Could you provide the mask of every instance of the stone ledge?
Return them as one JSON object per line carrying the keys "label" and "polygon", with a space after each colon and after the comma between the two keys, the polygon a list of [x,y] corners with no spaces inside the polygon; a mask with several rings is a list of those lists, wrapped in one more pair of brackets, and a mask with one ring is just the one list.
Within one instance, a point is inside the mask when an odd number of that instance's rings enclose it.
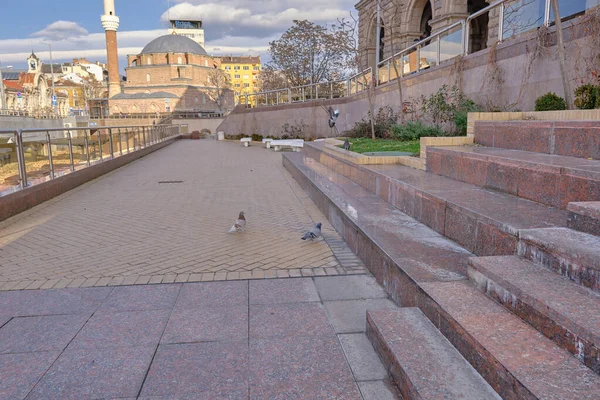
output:
{"label": "stone ledge", "polygon": [[420,157],[426,161],[427,155],[427,147],[441,147],[456,146],[469,145],[474,143],[474,138],[467,136],[465,137],[425,137],[420,139]]}
{"label": "stone ledge", "polygon": [[114,159],[102,162],[47,181],[4,196],[0,197],[0,222],[45,202],[55,197],[127,164],[169,145],[180,138],[178,136],[171,139],[150,146],[132,153],[122,155]]}
{"label": "stone ledge", "polygon": [[343,146],[343,142],[336,139],[332,140],[328,139],[323,147],[324,151],[357,165],[376,165],[397,164],[421,170],[425,170],[425,162],[422,158],[407,156],[368,156],[336,147],[338,143]]}

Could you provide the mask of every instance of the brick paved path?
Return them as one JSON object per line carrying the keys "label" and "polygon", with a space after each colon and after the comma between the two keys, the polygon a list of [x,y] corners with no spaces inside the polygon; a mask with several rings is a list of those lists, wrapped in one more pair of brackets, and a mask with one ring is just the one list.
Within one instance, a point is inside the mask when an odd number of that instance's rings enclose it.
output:
{"label": "brick paved path", "polygon": [[[178,142],[108,175],[0,224],[0,290],[102,286],[329,275],[365,273],[364,266],[350,251],[324,217],[282,166],[280,154],[258,147],[243,148],[234,142],[189,141]],[[316,221],[323,222],[325,241],[312,243],[300,241],[300,236]],[[247,212],[248,230],[239,236],[225,234],[241,210]]]}

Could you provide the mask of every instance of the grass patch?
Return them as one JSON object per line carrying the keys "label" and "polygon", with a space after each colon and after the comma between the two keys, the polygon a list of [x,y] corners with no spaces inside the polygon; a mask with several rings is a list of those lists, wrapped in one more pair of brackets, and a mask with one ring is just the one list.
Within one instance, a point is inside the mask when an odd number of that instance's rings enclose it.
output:
{"label": "grass patch", "polygon": [[[358,138],[353,138],[349,139],[351,146],[350,150],[361,154],[369,152],[381,152],[388,151],[409,152],[415,154],[420,153],[420,140],[406,141],[380,139]],[[343,145],[337,147],[343,148]]]}

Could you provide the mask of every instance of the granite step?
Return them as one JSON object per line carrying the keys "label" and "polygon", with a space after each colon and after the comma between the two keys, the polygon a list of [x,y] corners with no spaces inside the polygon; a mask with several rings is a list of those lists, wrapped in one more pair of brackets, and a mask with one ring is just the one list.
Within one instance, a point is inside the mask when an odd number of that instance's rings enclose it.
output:
{"label": "granite step", "polygon": [[600,200],[600,160],[593,160],[508,149],[472,146],[427,148],[427,171],[435,173],[455,180],[502,192],[565,210],[569,202],[594,201]]}
{"label": "granite step", "polygon": [[600,392],[600,377],[581,363],[573,356],[501,305],[488,297],[469,282],[454,282],[426,283],[420,284],[427,296],[423,296],[419,307],[461,353],[504,399],[533,399],[564,400],[569,399],[588,400],[597,399]]}
{"label": "granite step", "polygon": [[549,228],[543,229],[521,230],[517,254],[570,279],[581,286],[600,292],[600,237],[567,228]]}
{"label": "granite step", "polygon": [[397,165],[375,165],[363,166],[354,164],[322,151],[323,143],[308,143],[304,149],[304,154],[316,164],[324,165],[334,172],[349,179],[393,206],[439,233],[455,241],[471,252],[480,256],[493,255],[514,255],[517,249],[519,230],[530,229],[556,227],[565,227],[567,223],[567,212],[550,207],[514,196],[486,189],[431,173]]}
{"label": "granite step", "polygon": [[475,143],[485,146],[520,150],[541,153],[568,156],[572,157],[600,159],[600,124],[596,121],[522,121],[474,121]]}
{"label": "granite step", "polygon": [[479,289],[517,315],[560,346],[571,353],[584,364],[596,373],[600,373],[600,294],[575,284],[568,279],[528,260],[517,256],[497,256],[493,257],[472,258],[469,262],[469,277]]}
{"label": "granite step", "polygon": [[600,377],[581,363],[577,359],[515,315],[482,293],[461,275],[464,250],[443,238],[423,236],[412,243],[408,232],[418,229],[418,225],[397,226],[397,221],[401,221],[402,215],[385,201],[305,154],[283,154],[283,164],[353,250],[397,304],[404,307],[418,307],[503,399],[548,399],[552,400],[583,399],[596,399],[600,389]]}
{"label": "granite step", "polygon": [[367,335],[393,378],[405,400],[440,400],[444,399],[463,400],[501,400],[501,398],[428,319],[418,308],[403,308],[395,310],[376,310],[367,312]]}
{"label": "granite step", "polygon": [[600,202],[572,202],[567,206],[568,214],[568,227],[579,231],[595,235],[600,237]]}

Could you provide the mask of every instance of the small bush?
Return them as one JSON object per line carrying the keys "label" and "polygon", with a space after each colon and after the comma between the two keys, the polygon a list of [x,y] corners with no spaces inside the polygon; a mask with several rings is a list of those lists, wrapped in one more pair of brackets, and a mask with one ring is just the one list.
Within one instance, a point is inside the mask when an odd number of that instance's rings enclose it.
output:
{"label": "small bush", "polygon": [[550,92],[540,97],[536,100],[535,111],[545,111],[566,110],[566,104],[565,100],[561,97],[554,93]]}
{"label": "small bush", "polygon": [[598,101],[598,98],[600,94],[600,87],[592,84],[585,84],[578,87],[575,91],[575,98],[574,102],[575,106],[579,109],[594,109]]}
{"label": "small bush", "polygon": [[[397,122],[399,116],[391,107],[388,106],[380,108],[376,113],[374,119],[375,133],[376,138],[390,138],[390,131],[393,125]],[[368,117],[356,123],[353,128],[345,132],[343,135],[354,138],[372,138],[370,112]]]}
{"label": "small bush", "polygon": [[253,140],[251,141],[261,142],[263,140],[263,136],[258,134],[252,134],[251,139]]}
{"label": "small bush", "polygon": [[391,136],[395,139],[403,141],[407,141],[420,139],[422,137],[431,137],[448,136],[448,134],[438,127],[424,125],[421,121],[409,122],[403,125],[398,124],[391,127]]}
{"label": "small bush", "polygon": [[600,94],[599,94],[596,99],[595,109],[596,107],[596,109],[600,109]]}

